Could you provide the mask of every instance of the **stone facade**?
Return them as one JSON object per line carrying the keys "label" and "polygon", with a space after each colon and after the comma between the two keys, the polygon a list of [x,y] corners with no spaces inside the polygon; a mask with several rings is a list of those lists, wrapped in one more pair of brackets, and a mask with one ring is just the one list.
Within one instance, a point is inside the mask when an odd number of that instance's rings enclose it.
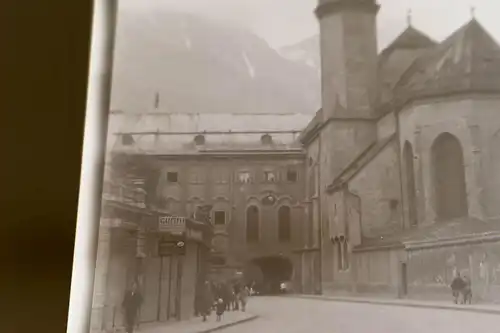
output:
{"label": "stone facade", "polygon": [[[232,267],[236,270],[244,268],[246,264],[256,258],[270,256],[283,256],[294,262],[293,250],[302,247],[304,216],[303,192],[305,180],[303,154],[282,158],[274,156],[266,158],[237,158],[225,157],[194,159],[189,158],[175,159],[166,158],[158,164],[162,171],[162,177],[159,183],[158,192],[166,210],[173,214],[191,216],[198,205],[207,204],[212,205],[212,221],[215,233],[213,242],[214,254],[221,263],[217,265],[222,270],[226,267]],[[256,241],[249,241],[247,237],[247,215],[250,207],[256,207],[258,211],[258,235]],[[283,228],[289,228],[290,237],[280,239],[279,212],[281,207],[288,207],[291,211],[289,225]],[[176,173],[177,182],[169,181],[168,176]],[[273,202],[266,203],[266,198],[271,196]]]}
{"label": "stone facade", "polygon": [[[322,63],[322,108],[300,136],[309,158],[306,172],[318,171],[319,188],[307,194],[308,201],[318,200],[317,208],[309,209],[309,246],[314,244],[314,236],[319,234],[320,271],[312,271],[321,276],[321,290],[325,293],[343,290],[354,292],[379,291],[401,296],[416,294],[415,290],[434,289],[432,278],[418,276],[421,271],[430,276],[439,276],[446,265],[445,253],[466,253],[474,258],[484,245],[472,245],[489,237],[487,248],[493,253],[497,252],[500,244],[496,239],[498,214],[499,182],[498,170],[500,163],[495,143],[499,143],[500,119],[498,115],[500,84],[495,66],[500,60],[498,46],[474,18],[440,45],[411,26],[381,53],[377,55],[376,27],[377,3],[373,0],[321,0],[316,11],[320,26]],[[477,260],[466,267],[477,276]],[[427,250],[414,250],[420,246]]]}

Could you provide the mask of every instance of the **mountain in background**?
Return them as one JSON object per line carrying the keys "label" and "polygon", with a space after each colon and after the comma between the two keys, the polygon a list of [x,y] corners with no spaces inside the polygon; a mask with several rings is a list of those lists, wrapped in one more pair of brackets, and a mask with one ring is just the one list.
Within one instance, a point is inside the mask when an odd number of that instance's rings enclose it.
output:
{"label": "mountain in background", "polygon": [[309,66],[284,58],[263,40],[251,32],[242,28],[226,25],[188,14],[162,11],[120,9],[116,37],[111,107],[115,110],[138,113],[154,111],[155,95],[159,93],[159,112],[210,113],[315,113],[320,106],[320,83],[316,71]]}
{"label": "mountain in background", "polygon": [[278,50],[283,57],[296,63],[308,66],[314,70],[319,78],[321,74],[321,59],[320,54],[319,35],[315,35],[299,42],[295,44],[283,47]]}

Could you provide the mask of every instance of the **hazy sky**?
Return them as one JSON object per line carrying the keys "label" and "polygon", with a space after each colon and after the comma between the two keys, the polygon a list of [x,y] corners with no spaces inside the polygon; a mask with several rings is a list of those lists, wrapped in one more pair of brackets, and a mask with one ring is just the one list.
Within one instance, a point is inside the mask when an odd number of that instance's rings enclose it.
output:
{"label": "hazy sky", "polygon": [[[250,28],[256,33],[265,39],[273,48],[295,43],[318,32],[318,25],[313,13],[317,0],[119,0],[121,6],[147,10],[154,10],[161,7],[178,11],[185,11],[204,15],[220,20],[235,21]],[[500,26],[496,20],[500,11],[500,0],[378,0],[382,7],[378,19],[379,36],[386,37],[379,41],[382,46],[398,35],[406,25],[408,8],[412,8],[412,24],[436,39],[440,40],[447,36],[471,18],[471,7],[475,6],[475,16],[494,36],[498,40],[500,40]]]}

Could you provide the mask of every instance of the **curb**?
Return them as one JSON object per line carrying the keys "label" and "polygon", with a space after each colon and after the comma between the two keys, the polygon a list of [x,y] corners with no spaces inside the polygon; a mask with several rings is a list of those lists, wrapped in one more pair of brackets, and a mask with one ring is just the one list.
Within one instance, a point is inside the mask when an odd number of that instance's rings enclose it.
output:
{"label": "curb", "polygon": [[405,307],[422,308],[426,308],[458,311],[467,312],[483,313],[484,314],[500,315],[500,307],[497,309],[475,308],[465,305],[462,307],[458,307],[445,305],[431,304],[406,303],[402,302],[401,303],[381,300],[376,300],[358,299],[335,297],[335,298],[307,296],[290,296],[297,298],[317,300],[321,301],[332,302],[359,303],[376,305],[395,306]]}
{"label": "curb", "polygon": [[192,333],[209,333],[225,329],[231,327],[241,324],[249,322],[255,320],[260,317],[257,315],[251,315],[253,316],[236,321],[221,325],[213,328],[202,330],[197,331]]}

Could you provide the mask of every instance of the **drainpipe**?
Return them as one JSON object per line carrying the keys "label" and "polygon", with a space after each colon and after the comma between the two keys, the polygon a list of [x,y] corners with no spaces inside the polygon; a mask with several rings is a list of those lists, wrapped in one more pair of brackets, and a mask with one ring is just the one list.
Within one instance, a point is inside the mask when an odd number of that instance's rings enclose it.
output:
{"label": "drainpipe", "polygon": [[393,113],[396,119],[396,130],[397,142],[399,166],[400,194],[401,192],[401,217],[402,219],[401,226],[404,231],[405,228],[405,209],[406,199],[404,196],[403,172],[403,166],[401,153],[400,130],[400,120],[398,116],[398,114],[394,109]]}
{"label": "drainpipe", "polygon": [[323,190],[321,184],[321,172],[322,146],[321,133],[318,137],[318,149],[319,153],[318,170],[316,175],[318,184],[318,203],[319,219],[318,238],[319,236],[318,242],[319,252],[318,250],[319,256],[319,291],[318,289],[319,295],[323,293],[322,287],[323,281],[322,273],[323,273],[322,257],[323,249],[323,219],[322,202]]}

